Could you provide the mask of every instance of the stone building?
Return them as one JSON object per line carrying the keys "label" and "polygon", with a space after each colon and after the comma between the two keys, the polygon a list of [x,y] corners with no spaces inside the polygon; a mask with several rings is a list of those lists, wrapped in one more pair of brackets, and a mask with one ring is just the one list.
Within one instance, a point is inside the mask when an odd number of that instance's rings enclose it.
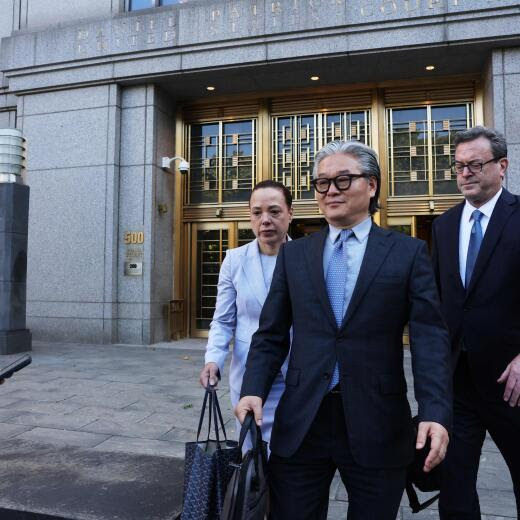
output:
{"label": "stone building", "polygon": [[[213,309],[218,269],[226,250],[251,239],[246,201],[253,183],[270,177],[289,185],[295,197],[295,218],[291,232],[296,237],[318,228],[322,223],[309,180],[315,151],[331,138],[360,139],[379,153],[383,171],[381,224],[428,240],[433,218],[460,200],[450,165],[453,159],[452,139],[456,131],[479,123],[493,126],[506,134],[512,165],[505,185],[514,193],[520,190],[520,1],[505,0],[4,0],[0,4],[0,127],[18,127],[29,142],[26,181],[31,189],[28,261],[27,322],[36,340],[147,344],[185,335],[206,335]],[[160,168],[164,157],[182,156],[190,162],[189,172],[181,174],[176,161],[169,172]]]}

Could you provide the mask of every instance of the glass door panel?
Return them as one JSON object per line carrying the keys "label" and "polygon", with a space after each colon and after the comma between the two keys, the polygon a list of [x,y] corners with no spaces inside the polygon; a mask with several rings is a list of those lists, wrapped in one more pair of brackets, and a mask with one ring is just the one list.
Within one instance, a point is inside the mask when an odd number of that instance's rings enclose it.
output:
{"label": "glass door panel", "polygon": [[252,188],[256,182],[256,142],[257,136],[255,119],[228,121],[189,124],[187,128],[187,135],[188,141],[186,154],[190,165],[187,199],[189,204],[223,203],[232,202],[247,202]]}
{"label": "glass door panel", "polygon": [[454,150],[453,139],[457,132],[464,130],[471,126],[473,120],[472,107],[469,103],[464,105],[460,105],[437,107],[431,107],[433,176],[433,194],[437,195],[458,194],[456,179],[451,170],[451,164],[454,159]]}
{"label": "glass door panel", "polygon": [[333,140],[358,140],[370,146],[370,110],[355,112],[319,113],[272,117],[272,151],[273,179],[287,186],[291,191],[295,200],[314,200],[314,189],[311,183],[315,155],[322,146]]}
{"label": "glass door panel", "polygon": [[234,224],[196,224],[193,226],[192,243],[192,264],[193,268],[191,293],[192,297],[191,306],[191,315],[192,335],[199,336],[201,331],[207,331],[212,319],[216,303],[218,279],[221,265],[234,234],[231,229]]}
{"label": "glass door panel", "polygon": [[389,172],[389,193],[390,197],[449,195],[458,194],[456,181],[451,172],[450,168],[454,152],[453,140],[456,133],[473,125],[473,105],[468,103],[453,105],[446,105],[387,109],[387,128]]}
{"label": "glass door panel", "polygon": [[218,202],[219,196],[219,180],[220,158],[219,133],[219,123],[205,124],[191,125],[189,129],[189,153],[188,160],[190,164],[189,177],[189,203],[214,203]]}
{"label": "glass door panel", "polygon": [[427,131],[428,125],[426,107],[416,109],[409,109],[393,110],[389,112],[390,140],[391,144],[389,154],[390,164],[391,196],[415,196],[428,194],[428,152]]}

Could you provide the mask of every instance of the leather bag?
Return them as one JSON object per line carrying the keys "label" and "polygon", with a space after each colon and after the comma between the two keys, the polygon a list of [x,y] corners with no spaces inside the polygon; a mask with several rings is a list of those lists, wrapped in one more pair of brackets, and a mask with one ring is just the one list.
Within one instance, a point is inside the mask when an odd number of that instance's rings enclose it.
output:
{"label": "leather bag", "polygon": [[221,520],[265,520],[268,509],[267,457],[267,443],[262,440],[261,431],[255,422],[252,414],[247,414],[241,429],[239,440],[240,451],[247,435],[250,434],[252,447],[243,457],[241,462],[232,464],[234,470],[225,497]]}
{"label": "leather bag", "polygon": [[[441,470],[439,465],[426,474],[423,470],[424,464],[430,450],[430,441],[429,438],[421,450],[415,450],[415,456],[413,461],[407,469],[406,491],[412,513],[417,513],[425,509],[436,501],[439,497],[438,493],[423,503],[420,503],[418,497],[415,487],[424,492],[432,492],[440,490],[441,478]],[[415,433],[414,440],[414,445],[417,437],[419,419],[416,415],[413,419]]]}

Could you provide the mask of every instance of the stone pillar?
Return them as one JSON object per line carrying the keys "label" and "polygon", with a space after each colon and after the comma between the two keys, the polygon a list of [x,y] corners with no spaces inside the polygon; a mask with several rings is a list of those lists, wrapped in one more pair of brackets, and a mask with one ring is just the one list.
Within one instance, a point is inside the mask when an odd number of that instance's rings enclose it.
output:
{"label": "stone pillar", "polygon": [[508,190],[516,194],[520,193],[520,120],[518,116],[520,105],[520,99],[518,95],[520,88],[520,48],[493,49],[489,62],[484,72],[484,108],[485,124],[495,128],[504,134],[508,145],[508,155],[510,163],[505,180],[505,185]]}

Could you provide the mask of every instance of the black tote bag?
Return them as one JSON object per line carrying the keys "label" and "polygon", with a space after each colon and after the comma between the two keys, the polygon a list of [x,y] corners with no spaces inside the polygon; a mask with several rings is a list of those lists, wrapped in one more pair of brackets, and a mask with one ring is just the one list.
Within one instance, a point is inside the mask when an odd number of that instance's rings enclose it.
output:
{"label": "black tote bag", "polygon": [[262,440],[260,428],[256,424],[252,414],[248,414],[245,419],[240,432],[239,445],[240,451],[248,433],[250,433],[252,448],[244,456],[240,464],[233,464],[234,470],[226,492],[222,514],[220,520],[265,520],[268,509],[267,455],[267,443]]}
{"label": "black tote bag", "polygon": [[[230,464],[239,462],[241,453],[237,442],[228,440],[226,434],[221,412],[214,386],[208,385],[204,398],[199,422],[196,441],[186,443],[185,450],[185,465],[183,507],[180,520],[219,520],[223,505],[226,489],[233,472],[233,466]],[[205,441],[199,441],[201,431],[208,403],[208,433]],[[211,439],[212,421],[214,426],[213,432],[216,438]],[[225,439],[220,440],[219,425]]]}

